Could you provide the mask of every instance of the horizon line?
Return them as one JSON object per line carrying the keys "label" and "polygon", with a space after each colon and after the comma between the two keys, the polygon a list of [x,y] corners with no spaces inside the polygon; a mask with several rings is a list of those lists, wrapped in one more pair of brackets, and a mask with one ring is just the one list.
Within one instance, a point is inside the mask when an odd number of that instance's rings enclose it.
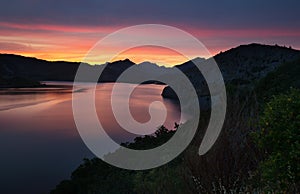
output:
{"label": "horizon line", "polygon": [[65,60],[67,59],[58,60],[54,60],[43,58],[38,57],[33,55],[20,54],[16,53],[2,53],[1,51],[0,55],[12,55],[35,59],[50,62],[59,62],[76,63],[80,63],[87,64],[92,66],[97,65],[103,65],[109,63],[113,63],[115,62],[128,60],[132,62],[137,65],[147,62],[155,64],[158,66],[171,67],[185,63],[198,58],[201,58],[206,60],[213,57],[217,56],[217,55],[228,51],[232,49],[237,48],[241,46],[254,45],[271,46],[284,48],[291,49],[296,51],[300,51],[300,49],[290,46],[275,44],[269,44],[257,43],[253,42],[251,43],[245,44],[241,44],[237,46],[225,49],[226,50],[221,50],[218,52],[216,52],[209,57],[197,56],[195,56],[190,59],[189,58],[185,56],[188,60],[182,61],[181,62],[176,64],[177,65],[163,64],[159,64],[146,59],[147,60],[145,60],[141,62],[136,62],[133,60],[127,57],[122,58],[120,59],[109,61],[97,63],[93,63],[81,61]]}

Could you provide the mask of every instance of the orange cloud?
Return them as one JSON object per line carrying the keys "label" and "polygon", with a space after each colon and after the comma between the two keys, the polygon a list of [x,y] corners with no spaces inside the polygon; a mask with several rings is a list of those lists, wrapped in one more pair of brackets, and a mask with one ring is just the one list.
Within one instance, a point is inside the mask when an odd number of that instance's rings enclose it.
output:
{"label": "orange cloud", "polygon": [[[72,26],[41,24],[22,24],[16,23],[0,22],[0,53],[11,53],[51,60],[82,61],[87,52],[102,38],[120,28],[122,26]],[[203,29],[187,27],[182,29],[187,31],[199,39],[208,49],[212,55],[217,53],[239,45],[253,42],[257,42],[269,44],[293,43],[295,39],[299,39],[300,35],[300,30],[278,29],[225,29],[221,30],[217,29]],[[114,58],[116,60],[128,58],[137,63],[148,61],[154,62],[160,65],[173,65],[185,62],[187,58],[167,48],[143,46],[127,50]],[[189,45],[180,45],[190,52],[190,58],[198,57],[209,57],[207,56],[199,56],[199,53],[195,53],[193,48],[190,48]],[[105,63],[105,57],[97,56],[93,62],[98,64]],[[118,48],[111,48],[107,47],[103,54],[107,53]],[[145,33],[154,34],[150,30]],[[296,48],[300,45],[291,45]]]}

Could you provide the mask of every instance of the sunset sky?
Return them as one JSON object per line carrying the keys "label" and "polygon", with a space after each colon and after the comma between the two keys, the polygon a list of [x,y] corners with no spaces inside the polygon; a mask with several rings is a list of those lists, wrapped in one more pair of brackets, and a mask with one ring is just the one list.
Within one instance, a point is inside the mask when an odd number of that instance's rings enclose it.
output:
{"label": "sunset sky", "polygon": [[[290,46],[300,50],[300,16],[299,11],[300,1],[296,0],[278,1],[280,0],[266,1],[255,0],[249,1],[230,0],[226,1],[208,1],[204,3],[198,0],[192,1],[181,1],[177,0],[169,1],[155,0],[149,1],[133,0],[129,1],[75,0],[71,1],[63,0],[58,1],[48,0],[10,0],[1,2],[0,11],[0,53],[11,53],[51,60],[81,61],[87,52],[95,43],[108,34],[127,26],[152,23],[170,25],[189,32],[206,45],[212,55],[236,46],[254,42],[266,44],[274,44]],[[124,53],[115,59],[129,58],[137,63],[144,61],[152,61],[162,65],[172,65],[184,62],[186,58],[171,50],[155,47],[140,47]],[[194,58],[198,54],[190,52]],[[106,61],[98,61],[103,64]]]}

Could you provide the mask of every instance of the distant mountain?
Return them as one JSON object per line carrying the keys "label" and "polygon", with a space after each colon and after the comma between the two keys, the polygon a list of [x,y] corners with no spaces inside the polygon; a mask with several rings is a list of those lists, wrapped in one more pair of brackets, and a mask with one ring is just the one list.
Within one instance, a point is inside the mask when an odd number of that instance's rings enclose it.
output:
{"label": "distant mountain", "polygon": [[300,51],[285,47],[279,46],[264,45],[260,44],[253,43],[248,45],[242,45],[224,52],[221,52],[212,58],[206,60],[197,58],[195,59],[176,66],[186,74],[192,79],[197,79],[198,74],[197,69],[193,62],[200,64],[206,62],[210,60],[215,60],[219,67],[223,75],[225,81],[228,82],[243,84],[244,83],[249,83],[249,81],[261,78],[265,76],[270,72],[277,68],[280,64],[285,62],[292,61],[300,57]]}
{"label": "distant mountain", "polygon": [[182,64],[174,66],[183,71],[186,71],[194,67],[195,67],[194,63],[200,63],[205,61],[207,59],[198,57],[192,60],[190,60]]}
{"label": "distant mountain", "polygon": [[[256,44],[242,45],[224,52],[219,53],[212,58],[205,60],[195,60],[189,61],[177,66],[190,80],[193,84],[201,100],[205,102],[209,100],[209,92],[207,84],[198,68],[191,62],[193,61],[199,65],[208,63],[212,60],[215,60],[221,71],[226,85],[231,84],[242,87],[245,86],[250,86],[271,72],[277,69],[282,63],[294,61],[300,57],[300,51],[285,47]],[[162,96],[166,98],[178,98],[171,88],[167,86],[162,92]],[[181,90],[185,90],[185,86],[179,86]]]}
{"label": "distant mountain", "polygon": [[132,66],[131,68],[127,70],[127,73],[130,72],[124,79],[121,80],[124,82],[128,82],[139,83],[143,81],[144,80],[146,80],[147,81],[143,83],[157,83],[155,84],[162,83],[157,81],[158,80],[159,80],[161,76],[165,76],[171,74],[173,69],[171,68],[167,68],[163,66],[158,66],[157,64],[149,62],[142,62],[142,63]]}
{"label": "distant mountain", "polygon": [[[40,81],[73,81],[80,64],[79,62],[73,62],[57,61],[53,62],[30,57],[26,57],[12,54],[0,54],[0,77],[2,80],[2,86],[4,82],[3,79],[7,82],[15,80],[16,78],[25,80]],[[135,78],[142,78],[146,76],[155,79],[156,77],[169,72],[170,68],[161,67],[153,63],[148,62],[144,62],[140,64],[136,64],[128,59],[126,59],[100,65],[95,65],[83,64],[82,68],[87,72],[88,72],[92,75],[100,75],[100,72],[102,72],[99,78],[99,82],[113,82],[117,81],[118,77],[127,69],[132,68],[135,73]],[[125,82],[134,82],[131,77],[126,80],[122,80]],[[81,81],[91,81],[89,76]],[[155,83],[157,82],[151,81],[147,83]]]}
{"label": "distant mountain", "polygon": [[[206,82],[194,63],[201,65],[207,63],[211,60],[215,60],[219,67],[227,84],[246,85],[265,76],[270,72],[274,71],[281,63],[292,61],[296,59],[300,56],[300,51],[285,47],[256,44],[242,45],[224,52],[222,52],[210,59],[196,58],[174,67],[183,72],[191,81],[195,87],[199,96],[209,96]],[[79,62],[72,62],[58,61],[52,62],[35,58],[9,54],[0,54],[0,78],[2,85],[8,86],[7,83],[18,82],[18,85],[22,85],[22,82],[27,83],[37,83],[34,81],[73,81],[80,64]],[[145,77],[151,78],[150,80],[155,80],[162,77],[170,79],[176,78],[176,74],[174,74],[174,68],[161,67],[151,62],[144,62],[138,65],[127,59],[101,65],[95,65],[83,64],[84,69],[92,74],[98,75],[98,72],[103,71],[98,82],[115,82],[121,74],[121,73],[130,68],[135,72],[134,76],[130,76],[121,81],[128,82],[135,82]],[[176,98],[171,89],[167,87],[163,92],[163,97]],[[81,81],[90,81],[90,76]],[[149,83],[157,83],[153,81],[148,82]],[[15,84],[9,84],[12,86]]]}
{"label": "distant mountain", "polygon": [[[12,54],[0,54],[0,77],[1,81],[0,86],[12,87],[17,85],[20,86],[22,82],[18,81],[18,84],[14,84],[15,80],[23,80],[24,86],[30,86],[30,84],[25,84],[25,79],[27,83],[36,83],[36,81],[73,81],[80,64],[79,62],[54,61],[54,62],[39,59],[30,57],[26,57]],[[83,64],[82,68],[92,76],[88,76],[80,81],[92,81],[91,78],[94,75],[100,75],[98,82],[115,82],[124,71],[132,67],[135,76],[128,77],[128,78],[121,81],[125,82],[137,82],[134,80],[143,79],[145,76],[151,78],[147,83],[158,83],[160,82],[154,81],[157,77],[169,72],[171,68],[161,67],[156,64],[148,62],[144,62],[140,64],[136,64],[128,59],[126,59],[100,65],[95,65]]]}
{"label": "distant mountain", "polygon": [[[17,55],[9,54],[0,54],[0,78],[3,80],[8,80],[12,81],[16,79],[16,78],[25,80],[40,81],[73,81],[80,64],[79,62],[73,62],[57,61],[53,62],[30,57],[26,57]],[[101,69],[103,70],[101,77],[99,78],[99,82],[114,82],[124,70],[136,64],[128,59],[125,60],[117,61],[111,63],[107,63],[105,69]],[[92,73],[97,72],[102,68],[104,68],[104,65],[97,65],[93,66],[88,64],[83,64],[83,68],[88,71]],[[89,81],[89,78],[85,78],[87,79],[82,81]]]}
{"label": "distant mountain", "polygon": [[279,46],[264,45],[252,43],[254,44],[242,45],[219,54],[214,57],[222,72],[226,82],[238,83],[252,81],[266,76],[270,72],[276,69],[281,64],[286,62],[293,61],[300,57],[300,51],[285,47]]}
{"label": "distant mountain", "polygon": [[105,69],[103,65],[99,65],[93,67],[95,68],[104,68],[99,79],[99,82],[113,82],[117,81],[118,77],[127,69],[135,65],[136,64],[128,59],[123,60],[117,61],[110,63],[106,63],[106,65]]}
{"label": "distant mountain", "polygon": [[151,74],[155,77],[163,74],[168,73],[171,68],[167,68],[163,66],[158,66],[157,64],[146,61],[147,62],[143,62],[137,65],[136,68],[140,70],[141,71],[148,72],[146,73]]}
{"label": "distant mountain", "polygon": [[80,63],[72,62],[62,62],[64,61],[51,62],[39,59],[10,54],[0,54],[0,75],[4,78],[22,77],[23,78],[35,80],[37,81],[48,80],[70,81],[74,79],[74,76]]}

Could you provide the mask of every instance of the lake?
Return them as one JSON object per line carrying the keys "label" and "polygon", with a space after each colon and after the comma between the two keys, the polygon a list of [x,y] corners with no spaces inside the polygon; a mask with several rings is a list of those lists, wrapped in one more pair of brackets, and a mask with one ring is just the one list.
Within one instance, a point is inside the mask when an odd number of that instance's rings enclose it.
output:
{"label": "lake", "polygon": [[[1,155],[0,176],[0,193],[47,193],[57,185],[61,180],[69,178],[73,170],[77,168],[84,158],[92,158],[94,156],[81,139],[78,132],[73,118],[72,107],[72,84],[65,82],[45,82],[49,87],[20,89],[4,89],[0,90],[0,151]],[[161,92],[165,86],[161,85],[147,84],[138,86],[134,84],[117,83],[119,91],[116,94],[114,103],[120,103],[120,109],[116,111],[122,112],[122,104],[126,103],[126,93],[131,87],[136,87],[130,97],[130,111],[135,120],[142,123],[146,122],[150,119],[149,106],[152,102],[157,101],[161,102],[164,106],[156,106],[154,107],[158,113],[163,110],[167,110],[167,116],[165,122],[161,123],[171,130],[174,126],[174,122],[184,122],[187,117],[180,118],[181,115],[179,105],[172,101],[161,97]],[[119,143],[133,140],[136,135],[124,130],[119,124],[114,117],[111,106],[111,94],[114,83],[97,84],[95,95],[95,101],[98,117],[112,139]],[[78,97],[93,91],[86,83],[86,87],[79,88],[77,91],[83,94]],[[87,120],[90,115],[83,115]]]}

